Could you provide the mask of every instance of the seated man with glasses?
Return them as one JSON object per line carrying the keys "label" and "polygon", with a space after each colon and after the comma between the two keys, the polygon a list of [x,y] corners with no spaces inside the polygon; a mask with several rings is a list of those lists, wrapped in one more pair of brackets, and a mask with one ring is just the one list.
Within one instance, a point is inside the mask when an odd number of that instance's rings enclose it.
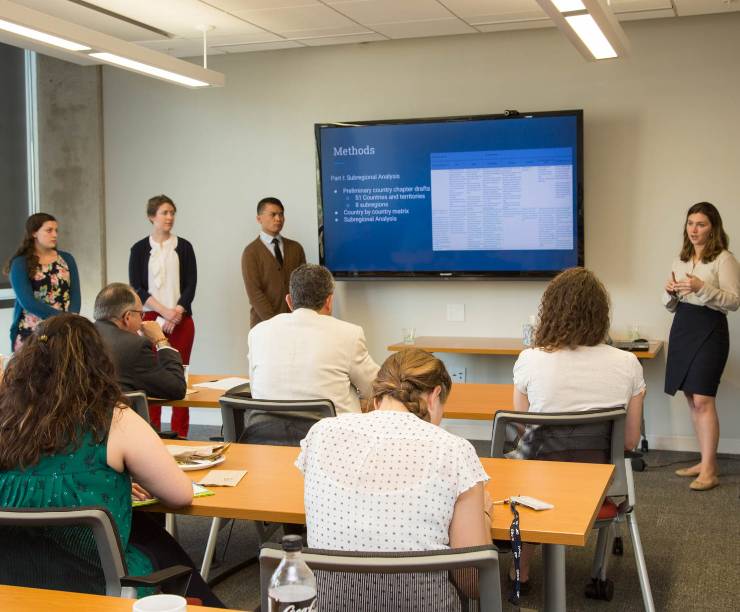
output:
{"label": "seated man with glasses", "polygon": [[116,368],[117,381],[124,392],[142,390],[149,396],[174,400],[184,398],[187,389],[182,360],[179,352],[171,346],[157,321],[142,321],[143,309],[141,300],[131,287],[123,283],[112,283],[102,289],[95,299],[94,310],[95,325],[109,351]]}

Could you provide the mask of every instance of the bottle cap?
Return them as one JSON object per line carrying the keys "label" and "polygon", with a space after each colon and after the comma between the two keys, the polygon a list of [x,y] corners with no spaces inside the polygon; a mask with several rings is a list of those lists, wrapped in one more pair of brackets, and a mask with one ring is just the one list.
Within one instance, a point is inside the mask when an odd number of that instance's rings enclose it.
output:
{"label": "bottle cap", "polygon": [[282,540],[282,547],[285,552],[300,552],[303,547],[303,541],[301,536],[297,535],[285,535]]}

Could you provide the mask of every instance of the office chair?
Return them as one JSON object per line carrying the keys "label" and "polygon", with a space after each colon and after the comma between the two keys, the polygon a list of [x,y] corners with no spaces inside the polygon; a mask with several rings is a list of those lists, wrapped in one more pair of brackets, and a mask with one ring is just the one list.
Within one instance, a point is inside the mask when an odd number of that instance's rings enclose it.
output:
{"label": "office chair", "polygon": [[[635,514],[635,491],[630,459],[625,457],[624,442],[624,425],[626,412],[622,406],[576,412],[542,413],[499,411],[494,416],[491,450],[491,457],[511,458],[524,453],[528,459],[568,461],[587,463],[609,463],[615,465],[615,474],[594,526],[599,531],[591,581],[586,587],[585,594],[588,598],[612,600],[614,583],[606,578],[608,550],[613,547],[614,527],[626,521],[632,539],[644,607],[647,612],[654,612],[655,608]],[[505,454],[506,430],[511,425],[525,426],[518,448],[513,453]],[[623,498],[618,505],[609,498]]]}
{"label": "office chair", "polygon": [[[132,391],[123,393],[130,407],[149,424],[150,420],[148,409],[148,400],[145,392],[141,391]],[[167,439],[174,439],[178,437],[176,432],[172,431],[165,431],[161,432],[157,432],[160,438]]]}
{"label": "office chair", "polygon": [[109,511],[104,507],[91,506],[87,507],[41,509],[31,508],[0,508],[0,584],[97,594],[136,599],[136,587],[157,587],[169,581],[175,593],[185,594],[193,568],[179,565],[154,572],[146,576],[129,576],[117,528]]}
{"label": "office chair", "polygon": [[[336,412],[332,401],[327,399],[313,400],[261,400],[248,397],[247,385],[240,385],[231,389],[219,399],[222,416],[224,441],[257,444],[287,446],[298,446],[312,425],[322,418],[336,416]],[[207,581],[215,550],[219,531],[227,525],[222,518],[214,517],[212,522],[201,568],[201,576]],[[260,522],[255,522],[260,542],[266,541],[281,525],[276,523],[268,526]]]}
{"label": "office chair", "polygon": [[[365,612],[383,612],[387,610],[414,612],[421,610],[467,610],[477,609],[483,612],[497,612],[502,610],[498,552],[492,544],[476,547],[415,552],[356,552],[304,549],[302,557],[315,574],[317,582],[317,605],[322,612],[361,610]],[[268,589],[271,576],[283,557],[282,547],[274,542],[262,545],[260,553],[260,575],[261,609],[268,610]]]}

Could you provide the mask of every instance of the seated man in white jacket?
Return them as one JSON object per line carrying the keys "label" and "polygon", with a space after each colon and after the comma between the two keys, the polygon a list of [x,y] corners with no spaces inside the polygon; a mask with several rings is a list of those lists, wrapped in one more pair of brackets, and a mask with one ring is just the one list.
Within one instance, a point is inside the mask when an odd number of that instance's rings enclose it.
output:
{"label": "seated man in white jacket", "polygon": [[253,327],[248,336],[251,389],[252,396],[257,399],[292,400],[315,399],[329,399],[333,401],[337,414],[360,411],[360,398],[368,398],[371,394],[371,386],[379,368],[368,352],[363,329],[359,326],[333,318],[332,313],[334,283],[331,274],[325,267],[313,264],[303,264],[291,274],[287,302],[292,312],[278,315]]}

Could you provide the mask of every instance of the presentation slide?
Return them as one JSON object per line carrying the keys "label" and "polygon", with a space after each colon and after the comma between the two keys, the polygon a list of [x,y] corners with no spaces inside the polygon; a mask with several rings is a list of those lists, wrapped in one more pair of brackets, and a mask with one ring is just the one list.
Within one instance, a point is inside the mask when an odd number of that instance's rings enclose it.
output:
{"label": "presentation slide", "polygon": [[350,126],[318,126],[323,224],[323,263],[337,275],[370,274],[384,275],[424,273],[454,274],[551,272],[578,264],[578,117],[574,114],[498,119],[375,124]]}

